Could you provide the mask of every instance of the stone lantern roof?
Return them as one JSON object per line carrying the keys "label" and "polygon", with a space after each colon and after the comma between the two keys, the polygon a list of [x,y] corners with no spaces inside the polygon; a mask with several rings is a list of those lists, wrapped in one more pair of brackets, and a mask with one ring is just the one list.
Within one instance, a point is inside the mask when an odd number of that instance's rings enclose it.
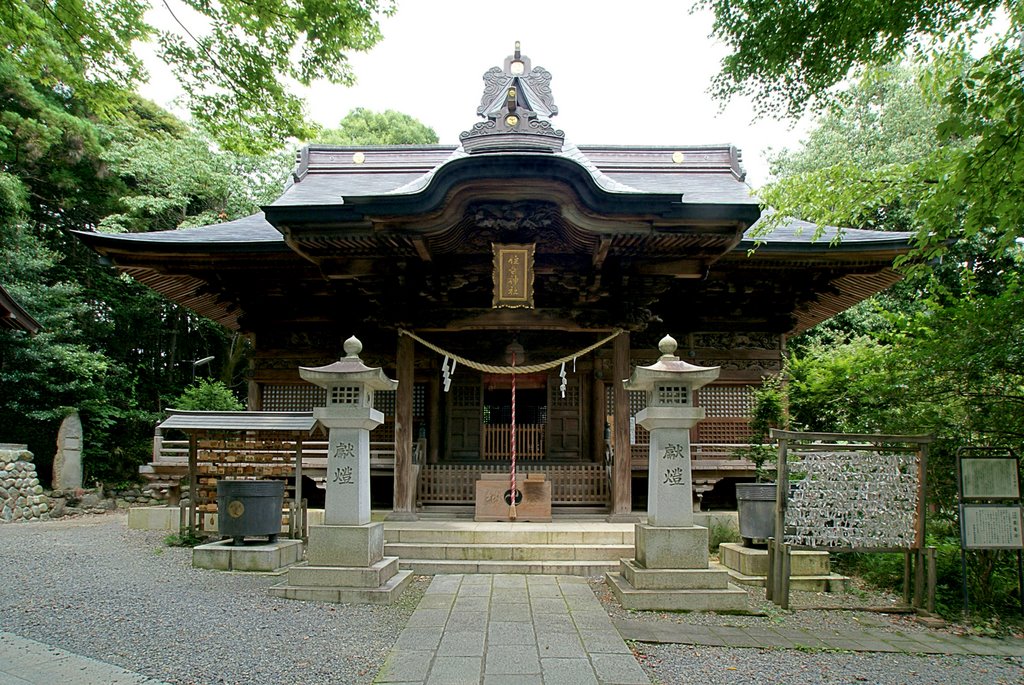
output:
{"label": "stone lantern roof", "polygon": [[343,345],[346,356],[334,363],[319,367],[299,367],[300,377],[325,389],[343,383],[360,383],[370,390],[396,390],[399,381],[389,379],[380,367],[367,367],[358,356],[362,349],[362,343],[353,335]]}
{"label": "stone lantern roof", "polygon": [[623,381],[627,390],[639,390],[652,391],[657,383],[685,383],[693,391],[717,379],[720,373],[720,367],[705,367],[694,365],[680,359],[675,353],[678,346],[677,341],[667,334],[659,343],[659,350],[663,355],[651,366],[637,366],[629,379]]}

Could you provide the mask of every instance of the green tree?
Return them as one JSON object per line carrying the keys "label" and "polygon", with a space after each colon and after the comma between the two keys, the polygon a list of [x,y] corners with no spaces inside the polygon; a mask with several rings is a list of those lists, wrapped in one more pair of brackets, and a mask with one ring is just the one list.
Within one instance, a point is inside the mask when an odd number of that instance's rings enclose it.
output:
{"label": "green tree", "polygon": [[314,137],[314,141],[320,143],[346,145],[436,144],[439,140],[434,130],[409,115],[392,110],[379,113],[362,108],[354,108],[340,122],[338,128],[321,130]]}
{"label": "green tree", "polygon": [[[766,189],[762,196],[786,212],[797,211],[802,217],[825,224],[862,226],[863,212],[891,204],[895,198],[913,198],[917,209],[916,236],[918,256],[930,259],[943,256],[952,240],[978,238],[991,254],[1000,255],[1021,236],[1024,223],[1024,147],[1019,144],[1024,131],[1024,49],[1019,40],[1023,13],[1020,1],[976,0],[879,3],[864,0],[830,5],[752,0],[700,0],[699,4],[715,12],[714,35],[732,48],[713,87],[720,98],[743,92],[752,96],[762,112],[798,115],[809,106],[820,107],[846,99],[842,84],[867,73],[872,68],[910,57],[928,74],[922,81],[943,108],[943,118],[933,127],[936,145],[929,155],[866,170],[859,160],[833,166],[803,180],[792,180],[785,189]],[[1005,30],[996,30],[996,19],[1005,22]]]}
{"label": "green tree", "polygon": [[219,0],[182,0],[183,12],[164,4],[174,28],[154,28],[144,17],[153,4],[150,0],[0,0],[0,40],[5,62],[20,73],[38,78],[41,86],[76,100],[100,118],[119,118],[125,99],[146,76],[141,60],[132,52],[135,42],[156,40],[161,58],[171,67],[185,93],[192,119],[208,129],[225,148],[246,152],[264,152],[278,148],[288,137],[306,138],[314,129],[307,120],[302,100],[288,89],[291,82],[307,86],[320,79],[347,85],[355,79],[346,55],[350,51],[368,51],[381,37],[377,18],[395,12],[393,0],[314,0],[298,3],[287,0]]}

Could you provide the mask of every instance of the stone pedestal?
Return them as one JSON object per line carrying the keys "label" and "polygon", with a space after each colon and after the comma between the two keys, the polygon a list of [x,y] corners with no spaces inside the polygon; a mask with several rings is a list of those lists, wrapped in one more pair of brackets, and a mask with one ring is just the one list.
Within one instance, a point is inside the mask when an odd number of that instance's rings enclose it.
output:
{"label": "stone pedestal", "polygon": [[[791,553],[790,589],[817,592],[840,592],[846,589],[850,578],[830,572],[830,555],[825,551],[797,550]],[[721,564],[727,569],[733,581],[743,585],[765,587],[768,573],[768,553],[766,549],[746,547],[736,543],[722,543],[719,547],[719,556]]]}
{"label": "stone pedestal", "polygon": [[234,545],[232,540],[224,540],[197,546],[193,550],[192,564],[194,568],[200,568],[227,571],[270,572],[279,571],[298,562],[302,555],[302,541],[289,539],[267,543],[263,542],[254,544]]}
{"label": "stone pedestal", "polygon": [[376,522],[363,525],[322,525],[310,527],[306,562],[290,568],[285,582],[269,589],[272,595],[292,599],[345,603],[390,604],[396,601],[411,580],[411,571],[399,571],[397,557],[383,557],[384,539],[383,523]]}

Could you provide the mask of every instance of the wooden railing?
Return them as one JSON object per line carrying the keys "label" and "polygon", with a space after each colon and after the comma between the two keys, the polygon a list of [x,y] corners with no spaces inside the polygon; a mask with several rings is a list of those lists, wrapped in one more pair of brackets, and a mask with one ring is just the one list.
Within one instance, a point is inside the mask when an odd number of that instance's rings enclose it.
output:
{"label": "wooden railing", "polygon": [[[484,424],[482,428],[481,451],[481,459],[486,460],[510,459],[511,451],[511,426],[507,424]],[[545,424],[518,424],[516,428],[516,446],[517,460],[535,460],[542,459],[545,455]]]}
{"label": "wooden railing", "polygon": [[[607,505],[609,500],[609,486],[604,465],[597,463],[548,465],[531,464],[528,468],[517,469],[517,476],[523,480],[527,473],[537,472],[544,473],[552,485],[552,505],[578,505],[601,506]],[[507,473],[507,467],[494,464],[461,465],[447,464],[422,465],[419,478],[418,497],[419,504],[473,504],[475,496],[475,485],[481,473]]]}

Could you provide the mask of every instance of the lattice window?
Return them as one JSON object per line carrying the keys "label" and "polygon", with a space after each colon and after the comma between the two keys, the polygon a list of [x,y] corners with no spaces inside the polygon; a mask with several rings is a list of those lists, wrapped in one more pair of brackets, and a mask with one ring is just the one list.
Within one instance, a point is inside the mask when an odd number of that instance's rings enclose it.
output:
{"label": "lattice window", "polygon": [[393,416],[396,411],[396,391],[386,390],[374,392],[374,408],[380,411],[386,416]]}
{"label": "lattice window", "polygon": [[713,385],[700,388],[697,392],[697,406],[705,408],[707,418],[718,418],[722,417],[739,418],[748,418],[752,415],[753,403],[753,385]]}
{"label": "lattice window", "polygon": [[316,407],[324,406],[326,402],[326,391],[322,388],[310,384],[280,385],[263,384],[261,388],[261,406],[264,411],[311,411]]}
{"label": "lattice window", "polygon": [[567,384],[564,399],[561,395],[558,383],[554,381],[550,388],[550,396],[549,401],[551,409],[565,409],[578,407],[580,404],[580,388],[578,384]]}
{"label": "lattice window", "polygon": [[699,422],[694,429],[692,437],[693,442],[698,443],[725,444],[738,444],[748,442],[752,432],[748,422],[744,419],[707,419]]}
{"label": "lattice window", "polygon": [[333,386],[330,391],[330,399],[329,404],[334,405],[361,405],[362,391],[361,386]]}
{"label": "lattice window", "polygon": [[422,384],[415,384],[413,390],[413,417],[416,419],[423,419],[426,415],[426,387]]}
{"label": "lattice window", "polygon": [[686,385],[671,384],[657,385],[657,390],[658,404],[663,405],[676,405],[689,406],[689,391]]}
{"label": "lattice window", "polygon": [[452,405],[455,407],[466,408],[479,407],[481,402],[480,397],[481,388],[477,385],[456,385],[451,388],[452,396]]}

